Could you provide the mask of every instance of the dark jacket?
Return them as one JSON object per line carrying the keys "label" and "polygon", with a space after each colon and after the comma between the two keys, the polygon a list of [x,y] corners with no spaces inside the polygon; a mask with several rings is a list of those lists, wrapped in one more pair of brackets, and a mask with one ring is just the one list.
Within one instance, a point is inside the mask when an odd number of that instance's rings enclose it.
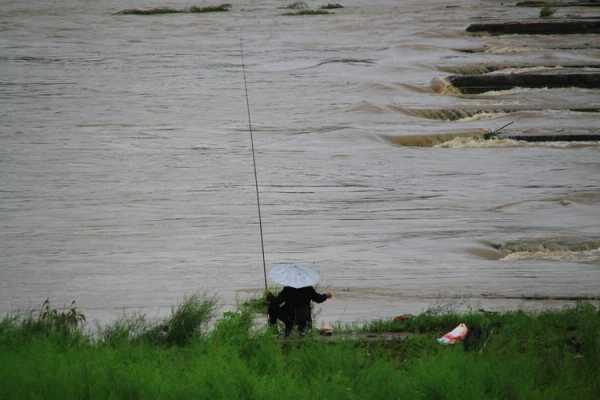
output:
{"label": "dark jacket", "polygon": [[300,288],[294,288],[287,286],[285,286],[282,291],[277,295],[273,301],[274,304],[278,306],[284,305],[290,308],[305,307],[310,306],[310,302],[311,300],[317,303],[322,303],[327,299],[327,295],[317,293],[315,289],[311,286]]}
{"label": "dark jacket", "polygon": [[309,328],[312,323],[310,302],[313,301],[318,303],[322,303],[328,298],[326,294],[319,294],[312,286],[300,288],[299,289],[286,286],[277,296],[269,299],[268,311],[269,317],[269,324],[274,325],[278,319],[284,322],[286,326],[286,336],[290,333],[294,324],[297,324],[301,332]]}

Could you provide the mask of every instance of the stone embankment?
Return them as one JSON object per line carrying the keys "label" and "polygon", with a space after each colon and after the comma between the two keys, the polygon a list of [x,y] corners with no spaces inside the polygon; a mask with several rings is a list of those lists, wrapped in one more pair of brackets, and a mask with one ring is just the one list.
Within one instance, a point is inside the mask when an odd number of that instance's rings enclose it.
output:
{"label": "stone embankment", "polygon": [[527,1],[522,1],[515,4],[518,7],[550,7],[554,8],[563,7],[600,7],[600,1],[569,1],[565,2],[557,1],[552,1],[529,0]]}
{"label": "stone embankment", "polygon": [[557,73],[523,73],[464,75],[453,75],[443,78],[437,78],[432,81],[432,88],[439,93],[444,93],[453,92],[459,94],[479,94],[491,91],[496,91],[509,90],[517,87],[526,88],[558,88],[573,87],[595,89],[600,89],[600,73],[585,73],[569,73],[565,74]]}
{"label": "stone embankment", "polygon": [[566,34],[589,34],[600,33],[600,19],[598,20],[577,20],[555,21],[541,21],[537,20],[527,21],[514,21],[494,23],[482,23],[472,24],[467,27],[466,31],[472,33],[486,33],[494,35],[519,34],[532,34],[543,35]]}

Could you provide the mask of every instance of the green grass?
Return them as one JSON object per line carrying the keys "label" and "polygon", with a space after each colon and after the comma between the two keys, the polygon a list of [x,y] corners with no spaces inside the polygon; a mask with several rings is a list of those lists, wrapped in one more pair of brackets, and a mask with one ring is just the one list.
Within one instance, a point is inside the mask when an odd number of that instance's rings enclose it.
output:
{"label": "green grass", "polygon": [[260,296],[254,298],[250,298],[245,300],[240,304],[240,308],[247,310],[254,313],[261,314],[266,314],[268,305],[267,303],[266,292]]}
{"label": "green grass", "polygon": [[[243,309],[221,315],[209,330],[205,328],[215,299],[193,296],[187,299],[164,321],[153,323],[140,316],[120,319],[97,336],[83,335],[81,323],[67,323],[68,329],[34,324],[41,318],[38,314],[23,317],[6,316],[0,323],[0,399],[333,399],[596,399],[600,389],[597,377],[600,366],[600,312],[592,305],[581,305],[571,309],[531,314],[521,312],[456,314],[430,312],[397,322],[383,321],[366,325],[364,330],[409,330],[416,333],[403,341],[364,342],[350,341],[324,342],[314,335],[302,340],[281,340],[267,330],[255,327],[252,313]],[[458,322],[465,322],[486,330],[485,346],[466,352],[462,345],[440,346],[434,340]],[[150,333],[158,324],[178,332],[169,340],[158,340]]]}

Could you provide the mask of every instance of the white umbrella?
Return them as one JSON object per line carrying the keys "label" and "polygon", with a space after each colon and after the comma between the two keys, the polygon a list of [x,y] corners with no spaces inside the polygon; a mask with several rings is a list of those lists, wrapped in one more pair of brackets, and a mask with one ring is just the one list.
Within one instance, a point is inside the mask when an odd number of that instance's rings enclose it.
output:
{"label": "white umbrella", "polygon": [[319,282],[320,278],[316,265],[293,263],[275,263],[270,272],[271,279],[277,283],[296,288],[300,288],[314,285]]}

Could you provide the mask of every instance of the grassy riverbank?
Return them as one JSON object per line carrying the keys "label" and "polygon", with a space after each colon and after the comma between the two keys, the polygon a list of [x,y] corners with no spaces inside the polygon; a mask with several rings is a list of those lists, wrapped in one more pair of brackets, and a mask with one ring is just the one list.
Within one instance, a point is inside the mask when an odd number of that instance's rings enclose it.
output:
{"label": "grassy riverbank", "polygon": [[[24,318],[6,317],[0,323],[0,399],[292,399],[403,399],[573,399],[596,399],[600,389],[597,377],[600,370],[600,310],[590,305],[538,314],[512,313],[441,314],[427,313],[401,321],[381,321],[362,326],[362,330],[378,332],[402,331],[414,333],[404,340],[367,341],[345,340],[325,342],[314,336],[299,340],[283,340],[267,330],[253,328],[253,314],[244,310],[219,315],[209,331],[207,323],[214,313],[214,300],[191,296],[169,318],[159,323],[149,323],[140,316],[121,319],[92,337],[81,332],[82,315],[75,309],[60,312],[47,307],[40,314]],[[481,330],[481,335],[466,347],[461,344],[447,347],[436,343],[435,338],[448,331],[459,321]]]}

